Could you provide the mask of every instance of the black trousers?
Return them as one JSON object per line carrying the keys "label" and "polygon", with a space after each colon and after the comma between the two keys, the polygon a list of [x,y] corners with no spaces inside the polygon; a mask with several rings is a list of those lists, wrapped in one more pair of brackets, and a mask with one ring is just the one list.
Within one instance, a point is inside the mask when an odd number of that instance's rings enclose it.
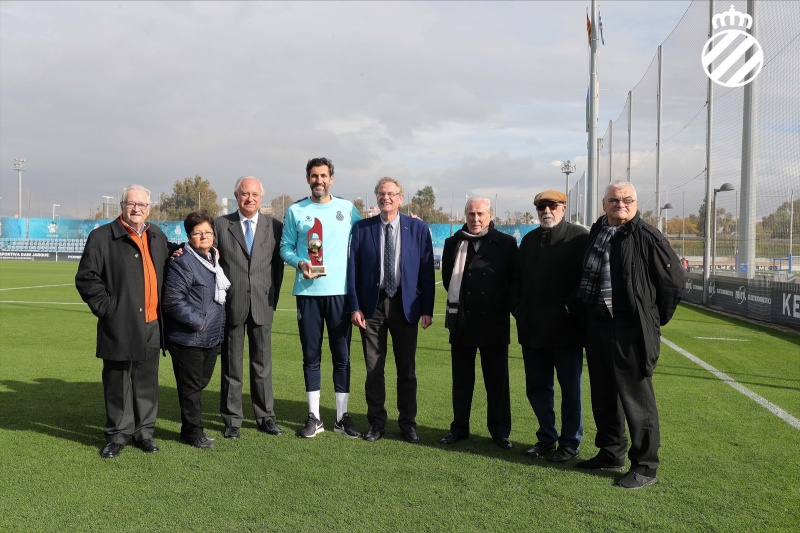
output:
{"label": "black trousers", "polygon": [[126,444],[131,438],[137,443],[153,437],[158,408],[158,375],[160,344],[160,329],[158,319],[146,325],[146,359],[141,361],[121,361],[103,360],[102,378],[106,413],[106,422],[104,433],[108,443]]}
{"label": "black trousers", "polygon": [[659,464],[658,451],[660,444],[659,419],[651,377],[643,377],[642,360],[636,350],[639,343],[639,335],[635,329],[630,327],[610,328],[589,324],[586,330],[586,354],[590,380],[592,410],[597,429],[595,444],[606,459],[622,459],[628,446],[624,425],[627,420],[631,443],[628,455],[631,462],[631,469],[648,476],[654,476]]}
{"label": "black trousers", "polygon": [[202,422],[202,392],[208,384],[214,372],[217,356],[221,350],[219,345],[207,348],[176,345],[169,348],[171,354],[181,413],[181,437],[190,442],[204,436],[204,430]]}
{"label": "black trousers", "polygon": [[498,438],[508,438],[511,430],[511,415],[508,358],[508,345],[477,347],[451,345],[452,397],[454,418],[450,428],[451,433],[466,436],[470,434],[470,418],[475,379],[475,366],[477,353],[480,349],[480,360],[487,397],[487,428],[492,436]]}
{"label": "black trousers", "polygon": [[366,320],[366,329],[360,329],[367,373],[365,388],[365,393],[368,409],[367,414],[370,425],[382,428],[387,424],[388,416],[385,407],[386,394],[384,373],[387,351],[387,333],[391,334],[397,375],[397,396],[398,422],[401,428],[416,427],[417,401],[417,380],[415,372],[415,356],[417,344],[418,323],[411,324],[406,320],[402,307],[402,298],[399,291],[389,299],[382,290],[381,297],[373,316]]}

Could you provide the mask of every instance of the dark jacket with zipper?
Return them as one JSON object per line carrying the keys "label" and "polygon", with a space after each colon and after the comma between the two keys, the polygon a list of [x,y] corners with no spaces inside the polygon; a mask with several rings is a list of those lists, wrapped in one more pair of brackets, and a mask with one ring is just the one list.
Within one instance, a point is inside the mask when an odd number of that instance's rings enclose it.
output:
{"label": "dark jacket with zipper", "polygon": [[[491,227],[487,233],[477,251],[470,249],[466,259],[460,291],[459,306],[455,327],[449,327],[451,344],[462,346],[491,346],[508,345],[510,341],[510,283],[517,255],[517,242],[512,236],[499,232],[491,222]],[[442,257],[442,277],[444,288],[449,289],[451,279],[459,244],[462,240],[460,231],[445,240]],[[465,225],[462,231],[468,231]]]}
{"label": "dark jacket with zipper", "polygon": [[[588,239],[588,231],[583,227],[563,220],[549,230],[539,227],[525,235],[521,241],[518,259],[513,278],[512,291],[514,314],[517,326],[519,345],[537,348],[572,347],[582,347],[583,339],[579,310],[582,306],[575,304],[575,293],[580,282],[584,255]],[[549,233],[549,241],[542,245],[543,237]]]}
{"label": "dark jacket with zipper", "polygon": [[[644,221],[638,212],[631,221],[623,225],[624,234],[620,244],[621,270],[627,299],[630,303],[633,325],[638,331],[641,345],[636,348],[640,356],[645,376],[652,376],[660,353],[660,327],[667,324],[672,317],[679,302],[683,288],[684,275],[679,258],[669,243],[657,229]],[[592,243],[602,227],[603,216],[592,226],[588,243]]]}
{"label": "dark jacket with zipper", "polygon": [[199,259],[189,252],[185,252],[168,264],[164,285],[162,306],[165,314],[165,328],[167,348],[177,345],[206,348],[214,347],[221,344],[224,336],[225,316],[225,306],[214,301],[216,282],[215,274],[200,263],[205,259]]}

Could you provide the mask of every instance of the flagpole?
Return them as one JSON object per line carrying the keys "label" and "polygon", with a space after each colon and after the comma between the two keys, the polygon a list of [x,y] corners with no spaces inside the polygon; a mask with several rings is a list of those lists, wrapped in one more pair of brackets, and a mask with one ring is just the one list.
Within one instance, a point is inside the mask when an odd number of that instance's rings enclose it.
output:
{"label": "flagpole", "polygon": [[591,225],[597,218],[598,192],[597,170],[598,166],[598,140],[597,135],[599,92],[597,73],[598,69],[597,58],[597,44],[599,35],[597,29],[597,0],[591,0],[591,31],[590,80],[589,116],[588,133],[588,164],[586,204],[587,208],[587,225]]}

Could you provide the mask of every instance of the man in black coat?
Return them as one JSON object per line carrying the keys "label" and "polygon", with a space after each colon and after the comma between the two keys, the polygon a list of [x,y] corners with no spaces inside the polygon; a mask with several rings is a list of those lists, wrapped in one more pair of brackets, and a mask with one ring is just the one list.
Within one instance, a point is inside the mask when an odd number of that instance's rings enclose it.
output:
{"label": "man in black coat", "polygon": [[454,417],[448,434],[439,441],[443,444],[453,444],[470,436],[469,422],[475,378],[475,362],[477,351],[481,353],[481,364],[487,396],[487,426],[495,444],[504,449],[513,448],[510,440],[511,422],[508,361],[508,347],[510,340],[510,282],[517,256],[517,246],[514,238],[495,230],[490,200],[483,198],[471,198],[465,206],[466,225],[445,241],[442,259],[442,282],[448,293],[446,324],[450,332],[452,372],[452,397]]}
{"label": "man in black coat", "polygon": [[[568,462],[577,456],[583,433],[582,401],[581,386],[583,361],[582,332],[573,299],[579,283],[588,231],[584,228],[564,220],[567,198],[563,192],[548,189],[536,195],[534,201],[540,220],[540,226],[522,238],[512,285],[514,314],[525,366],[527,396],[539,423],[537,443],[525,453],[531,457],[545,457],[552,462]],[[557,431],[554,407],[554,371],[561,390],[561,434]]]}
{"label": "man in black coat", "polygon": [[146,223],[150,202],[150,191],[139,185],[130,185],[123,190],[121,197],[122,215],[110,223],[95,229],[89,234],[75,278],[76,288],[94,315],[98,317],[96,356],[104,361],[102,375],[107,421],[104,429],[106,444],[101,453],[102,458],[115,458],[130,439],[145,453],[155,453],[160,450],[152,438],[158,411],[158,379],[159,351],[162,346],[160,298],[165,264],[170,254],[177,246],[169,243],[164,233],[157,226]]}
{"label": "man in black coat", "polygon": [[652,379],[660,348],[660,328],[670,320],[678,304],[683,286],[683,273],[679,258],[661,233],[638,215],[636,189],[628,181],[615,181],[608,185],[603,200],[604,215],[592,226],[578,295],[587,305],[586,350],[591,389],[592,408],[597,429],[595,443],[599,450],[596,456],[577,465],[581,469],[624,469],[624,454],[629,445],[624,426],[627,420],[631,443],[628,454],[631,464],[629,472],[615,483],[622,488],[637,489],[656,483],[660,430]]}

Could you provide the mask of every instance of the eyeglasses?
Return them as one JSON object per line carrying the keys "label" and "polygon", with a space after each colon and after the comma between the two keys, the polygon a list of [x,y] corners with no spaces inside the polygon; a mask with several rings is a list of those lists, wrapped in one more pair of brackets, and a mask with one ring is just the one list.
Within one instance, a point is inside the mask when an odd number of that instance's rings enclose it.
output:
{"label": "eyeglasses", "polygon": [[121,202],[121,203],[125,208],[132,209],[137,208],[140,210],[144,210],[148,208],[150,204],[149,203],[129,202]]}
{"label": "eyeglasses", "polygon": [[201,231],[196,231],[191,233],[190,232],[190,237],[195,238],[203,237],[207,237],[209,238],[214,236],[214,232],[212,231],[207,231],[199,232]]}
{"label": "eyeglasses", "polygon": [[535,207],[539,211],[543,211],[547,208],[548,208],[552,211],[554,211],[561,205],[563,204],[559,203],[545,203],[541,202]]}
{"label": "eyeglasses", "polygon": [[635,198],[628,196],[623,198],[605,198],[605,202],[606,201],[613,205],[616,205],[621,203],[625,205],[629,205],[637,201]]}
{"label": "eyeglasses", "polygon": [[376,197],[380,198],[385,197],[392,199],[402,194],[395,192],[378,192],[377,194],[376,192]]}

